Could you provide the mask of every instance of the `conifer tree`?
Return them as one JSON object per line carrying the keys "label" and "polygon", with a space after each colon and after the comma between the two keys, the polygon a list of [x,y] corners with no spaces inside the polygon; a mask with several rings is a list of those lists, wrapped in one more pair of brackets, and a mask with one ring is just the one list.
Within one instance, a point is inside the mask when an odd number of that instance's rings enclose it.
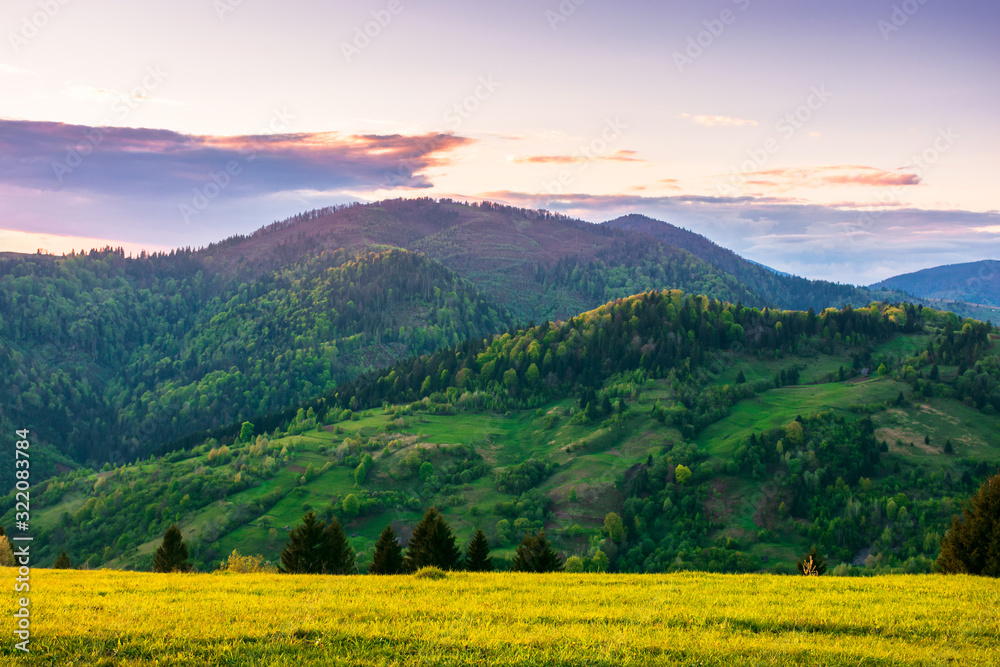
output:
{"label": "conifer tree", "polygon": [[491,572],[494,568],[493,561],[489,554],[490,550],[486,534],[478,527],[467,549],[465,556],[466,569],[471,572]]}
{"label": "conifer tree", "polygon": [[60,555],[55,562],[53,566],[54,569],[72,569],[72,565],[66,551],[62,551]]}
{"label": "conifer tree", "polygon": [[322,572],[341,575],[352,574],[356,571],[355,554],[338,520],[334,517],[323,531],[323,555]]}
{"label": "conifer tree", "polygon": [[1000,577],[1000,473],[986,480],[964,509],[961,522],[958,516],[954,517],[951,527],[941,541],[940,553],[936,563],[939,570],[945,573],[964,573],[995,577]]}
{"label": "conifer tree", "polygon": [[326,554],[324,547],[324,524],[316,518],[315,513],[311,511],[303,516],[302,523],[291,531],[287,545],[282,549],[280,571],[284,573],[299,574],[318,574],[323,572]]}
{"label": "conifer tree", "polygon": [[544,530],[535,535],[526,535],[519,546],[511,568],[513,571],[542,573],[562,571],[563,567],[563,561],[552,548],[546,537]]}
{"label": "conifer tree", "polygon": [[183,541],[180,529],[174,524],[166,530],[161,545],[157,548],[154,558],[153,568],[154,572],[173,572],[177,571],[185,572],[191,569],[188,561],[189,552],[187,546]]}
{"label": "conifer tree", "polygon": [[405,565],[407,571],[413,572],[427,566],[434,566],[444,570],[452,570],[457,569],[462,554],[455,543],[455,538],[450,528],[436,508],[431,507],[416,528],[408,544]]}
{"label": "conifer tree", "polygon": [[386,575],[395,575],[403,572],[404,562],[402,550],[396,535],[391,526],[386,526],[375,545],[374,559],[369,569],[369,574]]}

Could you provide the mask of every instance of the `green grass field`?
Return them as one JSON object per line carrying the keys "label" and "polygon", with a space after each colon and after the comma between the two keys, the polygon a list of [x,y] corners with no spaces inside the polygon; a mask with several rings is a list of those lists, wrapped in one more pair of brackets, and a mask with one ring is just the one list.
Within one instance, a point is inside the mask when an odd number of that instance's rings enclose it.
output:
{"label": "green grass field", "polygon": [[[271,575],[149,574],[113,571],[34,571],[32,575],[31,605],[32,653],[28,657],[13,648],[12,633],[4,632],[0,653],[4,665],[52,665],[435,665],[995,665],[1000,663],[1000,591],[995,580],[941,575],[848,578],[757,575],[594,575],[452,574],[439,582],[411,577],[346,577]],[[9,620],[14,609],[14,596],[6,596],[2,613]],[[14,570],[4,569],[4,580],[13,581]]]}

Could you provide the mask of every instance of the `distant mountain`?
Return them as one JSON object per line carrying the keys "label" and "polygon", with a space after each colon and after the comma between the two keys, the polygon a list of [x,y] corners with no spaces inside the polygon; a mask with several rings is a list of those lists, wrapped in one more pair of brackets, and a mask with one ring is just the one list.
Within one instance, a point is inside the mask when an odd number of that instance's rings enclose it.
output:
{"label": "distant mountain", "polygon": [[642,215],[632,214],[605,223],[601,225],[648,235],[670,245],[684,249],[730,275],[759,296],[760,302],[752,305],[763,305],[789,309],[806,310],[811,307],[817,310],[846,305],[863,305],[886,298],[897,300],[903,295],[889,295],[883,290],[874,290],[818,280],[810,280],[780,272],[755,262],[748,260],[700,235]]}
{"label": "distant mountain", "polygon": [[917,296],[931,299],[964,301],[969,303],[993,306],[1000,306],[1000,260],[983,260],[975,262],[939,266],[893,277],[872,285],[873,289],[893,289],[904,290]]}

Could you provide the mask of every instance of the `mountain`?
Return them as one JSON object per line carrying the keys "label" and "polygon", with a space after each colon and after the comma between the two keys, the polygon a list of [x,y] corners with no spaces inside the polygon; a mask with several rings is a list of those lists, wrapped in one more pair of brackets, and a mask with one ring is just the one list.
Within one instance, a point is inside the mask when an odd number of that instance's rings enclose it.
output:
{"label": "mountain", "polygon": [[[470,205],[447,200],[415,199],[317,209],[204,248],[130,258],[116,248],[65,257],[4,254],[0,259],[0,428],[33,430],[36,480],[82,465],[122,464],[214,434],[223,437],[255,414],[281,415],[329,393],[360,375],[417,355],[502,332],[517,324],[565,320],[608,302],[653,290],[674,289],[744,306],[814,309],[850,304],[859,308],[890,293],[778,275],[692,233],[637,215],[598,225],[543,212],[485,203]],[[12,456],[11,450],[0,449],[0,465]],[[3,479],[12,482],[13,466],[6,466]]]}
{"label": "mountain", "polygon": [[789,275],[743,258],[732,251],[719,246],[703,236],[642,215],[632,214],[604,223],[604,226],[648,235],[665,243],[688,251],[720,270],[732,276],[758,296],[753,305],[805,310],[812,308],[820,310],[826,307],[847,305],[864,305],[890,296],[899,301],[900,294],[892,295],[886,294],[886,289],[876,290],[818,280],[811,280]]}
{"label": "mountain", "polygon": [[975,262],[939,266],[893,277],[872,285],[872,289],[889,289],[902,290],[923,298],[939,300],[959,301],[990,306],[1000,306],[1000,260],[983,260]]}
{"label": "mountain", "polygon": [[[632,572],[685,570],[794,572],[794,559],[815,543],[833,565],[883,571],[929,572],[952,515],[1000,460],[995,411],[1000,407],[1000,365],[993,328],[920,306],[877,305],[812,313],[748,308],[671,291],[639,294],[570,318],[462,342],[360,377],[302,408],[275,427],[256,417],[236,433],[133,464],[75,471],[38,485],[32,499],[37,563],[49,563],[63,550],[90,566],[147,568],[166,527],[178,523],[200,569],[213,568],[234,549],[276,559],[287,535],[307,510],[343,522],[363,566],[371,559],[374,541],[388,523],[405,539],[427,507],[438,506],[464,543],[478,526],[485,530],[501,564],[525,533],[543,528],[563,553],[593,559],[603,552],[614,570]],[[10,526],[13,508],[0,521]]]}

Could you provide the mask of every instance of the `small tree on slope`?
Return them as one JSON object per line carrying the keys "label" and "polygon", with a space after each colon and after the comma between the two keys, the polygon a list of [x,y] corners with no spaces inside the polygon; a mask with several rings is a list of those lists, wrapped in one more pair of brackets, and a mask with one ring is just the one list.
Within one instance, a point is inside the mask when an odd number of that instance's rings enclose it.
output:
{"label": "small tree on slope", "polygon": [[461,556],[461,552],[455,543],[455,538],[450,528],[436,508],[431,507],[417,526],[408,544],[405,565],[407,571],[414,572],[426,566],[434,566],[444,570],[453,570],[458,568]]}
{"label": "small tree on slope", "polygon": [[562,571],[563,567],[562,559],[555,553],[547,539],[544,530],[535,535],[526,535],[518,548],[512,566],[513,571],[542,573]]}
{"label": "small tree on slope", "polygon": [[486,535],[481,529],[477,529],[467,549],[465,557],[466,565],[466,570],[473,572],[489,572],[493,571],[494,567],[492,559],[489,555],[490,550],[488,541]]}
{"label": "small tree on slope", "polygon": [[404,561],[401,548],[396,535],[391,526],[387,526],[382,532],[375,546],[373,561],[369,568],[369,573],[379,575],[395,575],[403,572]]}
{"label": "small tree on slope", "polygon": [[162,543],[155,552],[153,567],[154,572],[173,572],[177,571],[185,572],[191,569],[188,560],[189,553],[187,545],[183,541],[181,531],[176,525],[172,525],[165,532]]}

